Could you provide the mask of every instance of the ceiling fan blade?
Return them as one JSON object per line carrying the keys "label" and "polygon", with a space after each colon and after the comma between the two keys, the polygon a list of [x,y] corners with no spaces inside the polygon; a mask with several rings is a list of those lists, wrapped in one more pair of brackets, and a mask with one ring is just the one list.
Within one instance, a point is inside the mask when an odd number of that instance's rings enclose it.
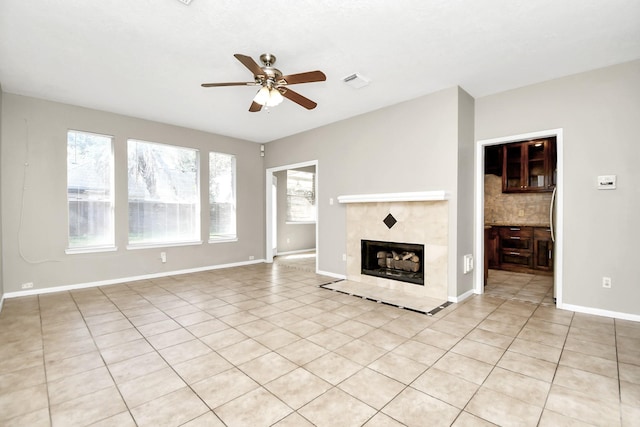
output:
{"label": "ceiling fan blade", "polygon": [[283,76],[278,80],[278,84],[290,84],[288,85],[296,84],[313,82],[326,81],[326,75],[322,71],[316,70],[318,71],[313,71],[295,74]]}
{"label": "ceiling fan blade", "polygon": [[245,55],[239,54],[234,54],[234,56],[237,59],[256,76],[264,76],[264,72],[256,62],[250,57]]}
{"label": "ceiling fan blade", "polygon": [[227,82],[225,83],[204,83],[200,85],[203,87],[216,87],[235,86],[254,86],[258,84],[254,82]]}
{"label": "ceiling fan blade", "polygon": [[255,102],[252,102],[252,103],[249,109],[249,112],[259,112],[262,108],[263,107],[262,105]]}
{"label": "ceiling fan blade", "polygon": [[309,110],[314,109],[317,105],[317,103],[287,88],[281,87],[283,88],[277,88],[284,97],[296,103]]}

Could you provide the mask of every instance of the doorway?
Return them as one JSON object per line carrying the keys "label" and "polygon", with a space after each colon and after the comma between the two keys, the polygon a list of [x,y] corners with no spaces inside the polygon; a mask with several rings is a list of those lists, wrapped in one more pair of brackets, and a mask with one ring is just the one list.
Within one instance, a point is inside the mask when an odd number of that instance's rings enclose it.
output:
{"label": "doorway", "polygon": [[[318,233],[318,228],[319,218],[317,206],[317,199],[319,178],[318,160],[286,165],[266,169],[266,176],[266,250],[265,261],[273,264],[274,258],[277,254],[285,255],[286,254],[290,255],[297,251],[290,251],[285,247],[283,252],[280,245],[278,241],[278,235],[285,231],[287,227],[286,218],[286,212],[281,212],[278,206],[282,204],[278,200],[277,192],[282,192],[286,185],[287,178],[275,180],[277,174],[285,171],[310,169],[314,170],[314,177],[312,186],[315,199],[315,220],[312,224],[306,223],[304,227],[312,227],[312,233],[315,245],[315,272],[318,271],[319,246]],[[287,244],[294,242],[282,242]],[[281,229],[279,234],[278,228]]]}
{"label": "doorway", "polygon": [[[485,224],[490,224],[496,218],[485,218],[485,163],[487,159],[485,153],[498,146],[512,143],[550,138],[555,139],[557,166],[554,177],[556,192],[551,205],[544,207],[549,213],[549,206],[555,206],[553,224],[553,256],[550,260],[553,264],[553,272],[550,276],[553,280],[556,307],[562,308],[562,276],[563,200],[563,175],[562,171],[563,147],[562,129],[550,130],[477,141],[476,146],[476,173],[475,180],[476,184],[475,223],[476,234],[475,238],[478,266],[485,266],[487,261],[491,258],[485,246]],[[495,227],[496,232],[516,233],[508,238],[523,245],[525,239],[531,239],[531,246],[527,248],[530,252],[515,250],[504,253],[512,258],[507,261],[512,264],[520,261],[522,255],[530,256],[532,264],[536,260],[537,250],[534,246],[533,233],[546,231],[541,227],[528,227],[521,230],[517,227]],[[485,293],[486,267],[476,269],[474,280],[475,284],[474,289],[475,293],[480,294]],[[528,280],[526,269],[513,273],[513,278],[524,283]],[[551,193],[547,193],[547,198],[551,200]],[[494,275],[499,281],[501,275]],[[524,213],[520,209],[519,216]],[[501,274],[501,270],[494,271]],[[545,248],[544,244],[538,247]]]}

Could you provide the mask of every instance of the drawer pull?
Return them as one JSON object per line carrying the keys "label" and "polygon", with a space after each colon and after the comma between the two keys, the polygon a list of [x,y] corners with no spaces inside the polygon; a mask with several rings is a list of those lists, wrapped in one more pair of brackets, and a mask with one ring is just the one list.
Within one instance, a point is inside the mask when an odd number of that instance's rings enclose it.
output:
{"label": "drawer pull", "polygon": [[520,228],[514,227],[509,229],[512,231],[520,231]]}
{"label": "drawer pull", "polygon": [[510,255],[515,255],[519,256],[522,255],[518,252],[509,252]]}
{"label": "drawer pull", "polygon": [[510,239],[516,240],[520,240],[521,238],[522,237],[514,236],[510,236]]}

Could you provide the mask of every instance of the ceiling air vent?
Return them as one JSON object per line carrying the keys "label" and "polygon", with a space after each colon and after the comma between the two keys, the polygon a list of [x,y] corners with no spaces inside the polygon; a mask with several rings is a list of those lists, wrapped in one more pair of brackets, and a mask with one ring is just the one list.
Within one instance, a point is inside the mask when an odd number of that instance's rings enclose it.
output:
{"label": "ceiling air vent", "polygon": [[190,4],[192,0],[177,0],[180,2],[186,5],[189,5]]}
{"label": "ceiling air vent", "polygon": [[353,88],[358,89],[368,85],[370,81],[370,80],[361,75],[357,73],[352,74],[342,79],[345,83]]}

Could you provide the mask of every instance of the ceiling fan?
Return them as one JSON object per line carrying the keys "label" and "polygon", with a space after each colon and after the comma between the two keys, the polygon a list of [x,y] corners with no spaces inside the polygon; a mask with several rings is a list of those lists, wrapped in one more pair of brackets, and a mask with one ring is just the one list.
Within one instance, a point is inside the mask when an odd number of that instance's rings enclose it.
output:
{"label": "ceiling fan", "polygon": [[278,105],[286,98],[310,110],[316,107],[317,103],[295,92],[287,87],[289,85],[314,82],[325,81],[327,76],[320,70],[288,75],[283,75],[281,71],[273,67],[276,60],[275,56],[271,54],[261,54],[260,59],[264,66],[259,66],[251,57],[240,54],[234,54],[235,58],[239,60],[242,64],[252,72],[254,76],[254,82],[202,83],[202,87],[247,86],[262,86],[255,96],[249,110],[251,112],[257,112],[261,110],[263,106],[270,107]]}

